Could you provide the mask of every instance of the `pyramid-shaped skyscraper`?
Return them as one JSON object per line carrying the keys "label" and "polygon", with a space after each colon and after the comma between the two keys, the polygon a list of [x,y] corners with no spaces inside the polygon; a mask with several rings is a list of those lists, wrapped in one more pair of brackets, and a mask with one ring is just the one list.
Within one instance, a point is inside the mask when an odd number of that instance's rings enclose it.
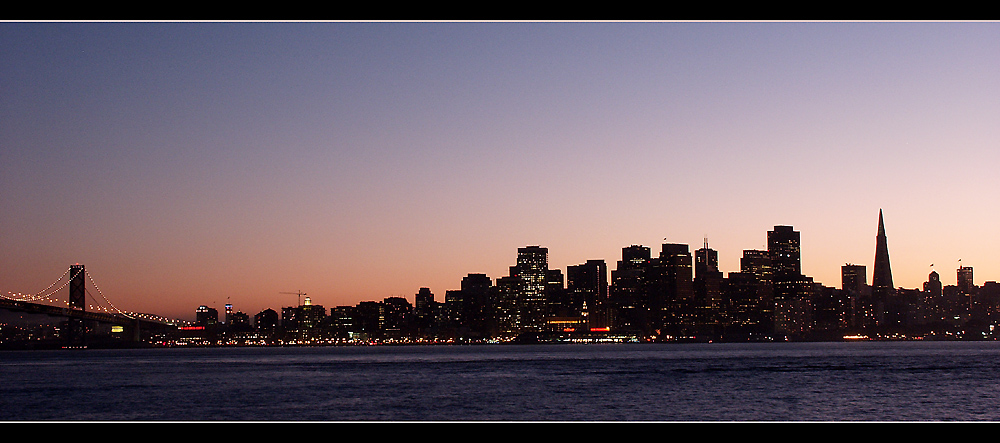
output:
{"label": "pyramid-shaped skyscraper", "polygon": [[876,240],[876,246],[874,267],[872,281],[872,285],[873,295],[890,295],[894,288],[893,284],[883,218],[882,210],[880,208],[879,217],[878,230]]}

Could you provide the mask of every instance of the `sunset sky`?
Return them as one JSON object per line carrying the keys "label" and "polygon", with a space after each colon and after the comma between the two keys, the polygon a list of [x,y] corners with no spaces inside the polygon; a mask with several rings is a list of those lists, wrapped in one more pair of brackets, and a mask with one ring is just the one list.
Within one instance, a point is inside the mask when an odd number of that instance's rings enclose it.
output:
{"label": "sunset sky", "polygon": [[0,292],[31,293],[43,290],[74,263],[83,263],[103,294],[121,309],[192,319],[199,304],[223,309],[225,302],[248,314],[295,305],[299,290],[326,308],[399,295],[411,301],[420,287],[429,287],[439,301],[469,273],[506,276],[520,246],[547,246],[551,269],[603,258],[613,270],[623,247],[638,243],[658,252],[663,241],[700,248],[706,236],[725,273],[738,271],[743,249],[766,249],[766,232],[779,224],[801,231],[803,273],[828,286],[840,287],[840,268],[844,263],[867,264],[870,284],[879,211],[883,209],[894,284],[919,288],[933,265],[945,284],[955,284],[958,263],[975,268],[975,283],[1000,280],[1000,22],[302,22],[0,22]]}

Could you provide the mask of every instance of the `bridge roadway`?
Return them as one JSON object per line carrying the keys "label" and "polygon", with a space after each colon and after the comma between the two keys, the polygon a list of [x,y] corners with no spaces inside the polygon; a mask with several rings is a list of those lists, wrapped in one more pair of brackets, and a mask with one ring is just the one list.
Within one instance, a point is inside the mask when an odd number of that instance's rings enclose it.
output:
{"label": "bridge roadway", "polygon": [[0,298],[0,309],[30,313],[43,314],[58,317],[76,318],[81,319],[126,326],[138,326],[142,328],[152,327],[157,328],[165,326],[177,326],[168,322],[130,317],[122,314],[86,311],[82,310],[14,300]]}

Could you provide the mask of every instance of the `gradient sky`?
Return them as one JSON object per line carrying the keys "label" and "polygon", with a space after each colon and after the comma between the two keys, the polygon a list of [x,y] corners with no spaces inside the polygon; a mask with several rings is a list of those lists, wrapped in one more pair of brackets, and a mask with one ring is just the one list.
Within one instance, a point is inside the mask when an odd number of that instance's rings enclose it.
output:
{"label": "gradient sky", "polygon": [[439,301],[469,273],[506,276],[520,246],[547,246],[552,269],[604,258],[612,270],[624,247],[639,243],[657,252],[664,240],[698,249],[706,236],[725,273],[738,271],[743,249],[765,249],[767,230],[789,224],[801,233],[803,272],[828,286],[840,287],[840,266],[856,262],[872,268],[879,209],[883,209],[895,286],[919,288],[934,264],[945,284],[954,284],[958,263],[975,268],[975,283],[1000,279],[1000,23],[979,22],[437,23],[238,22],[234,23],[0,23],[0,292],[35,293],[47,287],[73,263],[84,263],[101,292],[121,309],[192,319],[199,304],[222,308],[227,301],[248,314],[297,304],[296,290],[327,307],[402,295],[412,302],[419,287],[429,287]]}

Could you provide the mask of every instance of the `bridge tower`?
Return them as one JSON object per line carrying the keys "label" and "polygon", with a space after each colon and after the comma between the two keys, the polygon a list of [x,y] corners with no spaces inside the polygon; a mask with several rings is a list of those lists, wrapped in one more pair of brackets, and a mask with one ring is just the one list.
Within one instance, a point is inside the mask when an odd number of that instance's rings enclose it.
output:
{"label": "bridge tower", "polygon": [[[84,265],[80,264],[70,265],[69,302],[69,308],[72,310],[78,310],[85,311],[86,303],[85,270]],[[86,325],[84,319],[72,316],[70,316],[67,322],[67,327],[66,336],[69,346],[86,346]]]}

